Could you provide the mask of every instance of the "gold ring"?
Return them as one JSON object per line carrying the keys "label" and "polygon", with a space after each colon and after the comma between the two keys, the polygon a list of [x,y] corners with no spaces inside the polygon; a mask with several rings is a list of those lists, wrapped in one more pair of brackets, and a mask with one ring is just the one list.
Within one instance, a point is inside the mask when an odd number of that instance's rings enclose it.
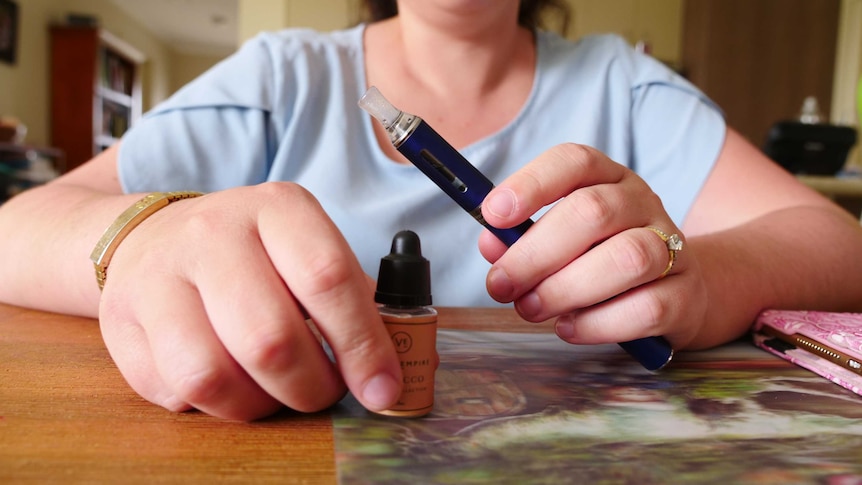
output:
{"label": "gold ring", "polygon": [[646,226],[645,228],[653,232],[659,236],[665,244],[667,248],[669,256],[669,261],[667,266],[659,276],[658,279],[665,277],[671,270],[676,260],[676,253],[683,249],[683,242],[679,235],[676,233],[669,235],[657,228],[652,226]]}

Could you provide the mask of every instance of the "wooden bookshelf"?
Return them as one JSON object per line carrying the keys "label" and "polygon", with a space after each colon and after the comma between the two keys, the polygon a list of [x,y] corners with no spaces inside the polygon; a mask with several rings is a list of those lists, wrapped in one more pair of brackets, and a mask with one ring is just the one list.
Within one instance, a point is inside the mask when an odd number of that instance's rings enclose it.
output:
{"label": "wooden bookshelf", "polygon": [[66,26],[51,26],[51,144],[66,153],[66,169],[70,170],[85,162],[101,151],[116,142],[140,116],[142,111],[141,70],[145,57],[139,50],[105,30],[92,27]]}

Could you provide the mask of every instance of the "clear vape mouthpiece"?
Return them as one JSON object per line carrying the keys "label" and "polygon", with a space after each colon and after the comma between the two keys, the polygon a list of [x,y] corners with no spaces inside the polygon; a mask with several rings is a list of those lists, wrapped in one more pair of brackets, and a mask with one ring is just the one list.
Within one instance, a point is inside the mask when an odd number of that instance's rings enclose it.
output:
{"label": "clear vape mouthpiece", "polygon": [[398,148],[401,143],[421,121],[419,117],[402,111],[391,104],[376,87],[371,86],[359,100],[358,103],[359,107],[370,114],[382,124],[391,142]]}

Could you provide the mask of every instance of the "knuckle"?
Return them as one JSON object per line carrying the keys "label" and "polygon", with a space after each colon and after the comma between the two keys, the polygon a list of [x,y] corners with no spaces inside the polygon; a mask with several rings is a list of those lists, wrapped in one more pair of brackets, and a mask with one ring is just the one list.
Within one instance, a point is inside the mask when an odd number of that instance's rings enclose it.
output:
{"label": "knuckle", "polygon": [[225,209],[225,204],[236,207],[238,199],[241,204],[251,207],[284,207],[288,205],[292,207],[317,204],[316,199],[308,190],[295,183],[289,182],[268,182],[253,186],[241,187],[222,193],[213,193],[213,197],[221,201],[220,203],[203,206],[185,216],[186,226],[191,234],[213,234],[230,226],[241,225],[244,221],[238,212]]}
{"label": "knuckle", "polygon": [[[357,331],[347,335],[347,340],[351,345],[347,348],[342,348],[342,353],[352,360],[359,362],[366,361],[381,353],[381,343],[374,338],[374,334]],[[382,342],[388,345],[395,345],[390,342]],[[383,346],[384,349],[389,347]]]}
{"label": "knuckle", "polygon": [[518,247],[516,252],[512,250],[511,254],[506,254],[506,260],[496,266],[503,269],[502,275],[505,275],[505,282],[512,287],[508,289],[511,293],[506,296],[513,297],[520,295],[524,290],[524,285],[530,284],[529,277],[530,273],[542,267],[542,263],[543,255],[546,254],[546,248],[543,241],[532,238],[523,238],[518,241]]}
{"label": "knuckle", "polygon": [[286,370],[294,367],[299,364],[301,350],[298,335],[283,331],[274,331],[268,328],[266,330],[256,331],[249,335],[245,343],[246,364],[252,368],[265,371],[273,371]]}
{"label": "knuckle", "polygon": [[219,210],[203,210],[199,211],[195,211],[187,215],[184,219],[186,228],[189,234],[195,235],[206,234],[217,234],[223,230],[225,223],[225,218],[223,213]]}
{"label": "knuckle", "polygon": [[557,145],[554,149],[557,156],[564,162],[570,165],[576,165],[579,169],[587,170],[596,161],[595,152],[588,146],[570,142]]}
{"label": "knuckle", "polygon": [[534,194],[540,194],[546,191],[545,184],[543,181],[543,177],[541,173],[541,169],[532,165],[527,165],[520,171],[518,183],[526,190],[523,192],[528,192]]}
{"label": "knuckle", "polygon": [[255,190],[263,197],[267,200],[279,205],[284,204],[289,204],[293,205],[300,204],[317,204],[316,198],[306,189],[297,183],[291,182],[268,182],[255,186]]}
{"label": "knuckle", "polygon": [[650,292],[643,298],[637,300],[635,314],[640,315],[643,326],[647,334],[652,335],[659,335],[663,333],[661,329],[665,327],[667,320],[670,315],[670,307],[666,301],[658,297],[655,292]]}
{"label": "knuckle", "polygon": [[304,282],[302,290],[306,298],[324,297],[335,293],[349,285],[354,274],[352,266],[346,255],[333,252],[307,254],[302,271],[302,278]]}
{"label": "knuckle", "polygon": [[635,202],[639,208],[659,210],[660,212],[664,211],[662,201],[658,194],[635,172],[627,167],[623,167],[622,177],[621,181],[626,185],[629,199]]}
{"label": "knuckle", "polygon": [[[384,333],[367,332],[367,327],[356,325],[354,331],[346,330],[339,340],[337,352],[343,362],[362,363],[358,366],[347,366],[356,369],[370,369],[382,365],[387,359],[395,358],[395,350],[394,343],[388,338],[388,334]],[[348,367],[344,370],[349,372]]]}
{"label": "knuckle", "polygon": [[600,227],[609,223],[614,218],[614,211],[612,205],[599,191],[593,188],[586,188],[572,193],[570,204],[575,217],[582,223],[589,225],[591,227]]}
{"label": "knuckle", "polygon": [[646,207],[652,207],[661,208],[661,211],[664,212],[663,203],[660,197],[654,191],[644,184],[643,187],[642,193],[637,195],[637,199],[640,205]]}
{"label": "knuckle", "polygon": [[652,249],[645,238],[631,238],[623,244],[619,244],[620,247],[610,252],[614,267],[620,272],[624,274],[637,277],[642,276],[653,266],[652,262],[654,258]]}
{"label": "knuckle", "polygon": [[224,372],[214,366],[208,365],[204,366],[179,370],[172,379],[173,383],[172,387],[175,391],[177,397],[183,401],[194,404],[209,402],[227,383],[227,378]]}

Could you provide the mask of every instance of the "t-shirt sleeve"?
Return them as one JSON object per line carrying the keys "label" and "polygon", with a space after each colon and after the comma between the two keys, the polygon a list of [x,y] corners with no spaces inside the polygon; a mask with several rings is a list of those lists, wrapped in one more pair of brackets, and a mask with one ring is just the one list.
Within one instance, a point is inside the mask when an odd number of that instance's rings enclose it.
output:
{"label": "t-shirt sleeve", "polygon": [[641,72],[641,77],[632,87],[632,167],[661,198],[665,209],[677,225],[681,225],[715,165],[725,139],[726,125],[721,110],[698,89],[653,59],[644,57],[640,62],[647,64]]}
{"label": "t-shirt sleeve", "polygon": [[128,192],[179,190],[198,190],[208,192],[235,186],[259,183],[265,179],[275,146],[272,107],[279,103],[272,85],[274,75],[271,54],[264,37],[259,36],[248,42],[236,53],[218,64],[148,113],[124,136],[119,153],[118,166],[120,181],[124,190]]}

